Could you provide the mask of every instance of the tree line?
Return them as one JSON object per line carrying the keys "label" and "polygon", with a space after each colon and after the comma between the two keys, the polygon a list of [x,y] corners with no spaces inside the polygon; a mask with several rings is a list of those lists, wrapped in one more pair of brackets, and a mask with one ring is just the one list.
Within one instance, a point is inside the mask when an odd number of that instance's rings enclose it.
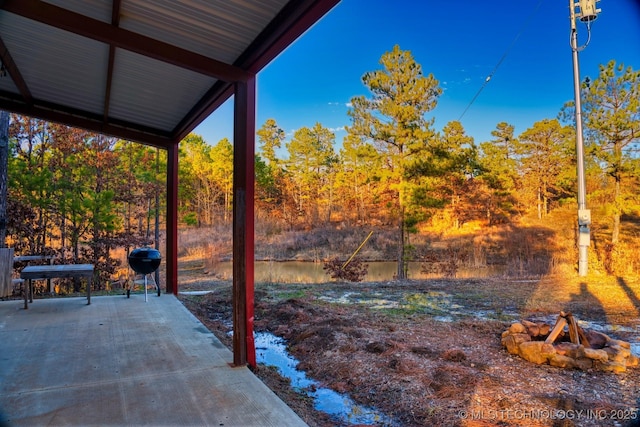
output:
{"label": "tree line", "polygon": [[[274,118],[266,120],[257,130],[256,177],[256,216],[291,229],[311,229],[337,223],[386,226],[397,228],[398,278],[406,277],[408,237],[423,223],[434,218],[451,228],[473,221],[488,225],[511,221],[514,217],[533,210],[541,219],[562,204],[576,203],[576,177],[574,103],[569,101],[556,117],[539,121],[517,136],[513,124],[497,122],[490,141],[475,142],[459,121],[450,121],[440,131],[434,128],[433,113],[442,90],[436,77],[425,73],[409,52],[396,46],[380,58],[381,69],[366,73],[362,79],[370,94],[352,98],[347,133],[338,147],[335,134],[320,123],[298,129],[289,140]],[[7,242],[21,253],[45,253],[54,249],[73,262],[92,262],[108,277],[117,264],[109,255],[112,248],[148,244],[154,240],[153,219],[165,210],[166,153],[158,149],[28,117],[11,115],[9,131]],[[621,215],[639,213],[640,72],[612,61],[600,67],[599,76],[581,83],[583,119],[585,131],[588,204],[607,208],[612,224],[611,245],[619,240]],[[192,133],[179,144],[179,219],[184,226],[208,226],[231,221],[233,145],[227,138],[213,144]]]}
{"label": "tree line", "polygon": [[115,270],[118,262],[111,257],[112,249],[139,245],[153,240],[151,225],[154,211],[161,207],[157,205],[158,196],[164,192],[164,178],[167,160],[158,151],[145,146],[66,126],[12,114],[9,126],[9,140],[7,216],[7,244],[22,254],[54,254],[65,262],[92,262],[103,279],[107,279]]}
{"label": "tree line", "polygon": [[[576,201],[576,146],[574,102],[568,101],[557,117],[539,121],[519,135],[514,135],[514,125],[498,122],[490,140],[476,144],[460,121],[451,121],[440,130],[434,129],[434,117],[428,118],[435,108],[442,90],[435,76],[425,73],[409,52],[396,46],[380,58],[381,69],[366,73],[361,79],[371,95],[352,98],[349,114],[351,121],[340,149],[336,152],[335,135],[319,123],[299,129],[288,142],[274,119],[267,120],[258,131],[261,194],[263,211],[292,225],[301,223],[310,228],[336,221],[358,224],[389,224],[397,228],[397,278],[406,278],[408,238],[419,224],[435,217],[447,227],[461,227],[465,222],[476,221],[489,225],[507,221],[533,209],[541,219],[555,208]],[[640,72],[613,61],[601,66],[597,78],[584,80],[581,87],[582,113],[585,131],[587,186],[590,203],[606,209],[612,221],[611,246],[618,244],[622,214],[638,214],[640,119]],[[280,158],[276,155],[283,147],[287,155]]]}

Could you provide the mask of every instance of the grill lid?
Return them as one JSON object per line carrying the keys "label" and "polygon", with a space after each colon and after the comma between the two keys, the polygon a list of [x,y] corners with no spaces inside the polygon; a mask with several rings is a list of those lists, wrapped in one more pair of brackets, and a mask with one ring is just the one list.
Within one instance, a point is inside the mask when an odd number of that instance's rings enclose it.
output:
{"label": "grill lid", "polygon": [[161,256],[159,251],[153,248],[144,247],[135,249],[129,254],[128,259],[129,264],[134,271],[139,274],[149,274],[155,271],[159,266],[161,262]]}

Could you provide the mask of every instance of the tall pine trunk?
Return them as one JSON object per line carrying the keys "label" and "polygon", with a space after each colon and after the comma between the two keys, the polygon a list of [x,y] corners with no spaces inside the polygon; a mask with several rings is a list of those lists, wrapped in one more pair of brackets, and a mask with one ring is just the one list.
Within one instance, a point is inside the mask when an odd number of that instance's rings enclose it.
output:
{"label": "tall pine trunk", "polygon": [[612,247],[618,244],[619,240],[621,213],[620,201],[621,195],[620,177],[616,176],[615,183],[614,203],[613,224],[611,241]]}
{"label": "tall pine trunk", "polygon": [[396,279],[406,279],[406,266],[405,251],[406,247],[405,240],[404,213],[404,207],[402,204],[401,200],[399,200],[398,227],[398,241],[397,264],[397,268]]}
{"label": "tall pine trunk", "polygon": [[538,219],[541,219],[542,217],[542,205],[541,194],[541,190],[538,186],[537,199],[537,211]]}

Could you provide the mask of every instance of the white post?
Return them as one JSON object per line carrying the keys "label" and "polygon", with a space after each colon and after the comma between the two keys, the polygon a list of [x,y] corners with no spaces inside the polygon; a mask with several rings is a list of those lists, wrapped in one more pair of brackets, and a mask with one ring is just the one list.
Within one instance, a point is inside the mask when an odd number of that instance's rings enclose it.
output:
{"label": "white post", "polygon": [[[578,204],[578,247],[579,251],[578,268],[579,276],[586,276],[588,272],[588,248],[590,244],[590,231],[589,226],[591,222],[590,210],[587,209],[586,202],[586,181],[585,176],[584,153],[582,118],[580,87],[580,77],[578,55],[579,47],[578,49],[576,22],[576,15],[575,11],[576,5],[573,0],[569,0],[570,9],[571,31],[571,45],[573,61],[574,90],[575,104],[576,139],[577,171],[578,190],[577,194]],[[595,19],[590,14],[589,19]]]}

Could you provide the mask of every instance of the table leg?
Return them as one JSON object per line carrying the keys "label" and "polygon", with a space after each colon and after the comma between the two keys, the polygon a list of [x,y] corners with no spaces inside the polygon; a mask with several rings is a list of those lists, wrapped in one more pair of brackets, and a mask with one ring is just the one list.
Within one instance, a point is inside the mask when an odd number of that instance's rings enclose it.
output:
{"label": "table leg", "polygon": [[92,277],[90,277],[88,278],[87,291],[87,305],[90,305],[91,303],[91,293],[92,281]]}
{"label": "table leg", "polygon": [[24,299],[24,308],[25,310],[28,309],[28,283],[24,283],[23,281],[22,288],[22,292]]}
{"label": "table leg", "polygon": [[33,303],[33,290],[32,279],[29,279],[29,290],[28,288],[29,296],[29,302],[32,303]]}

